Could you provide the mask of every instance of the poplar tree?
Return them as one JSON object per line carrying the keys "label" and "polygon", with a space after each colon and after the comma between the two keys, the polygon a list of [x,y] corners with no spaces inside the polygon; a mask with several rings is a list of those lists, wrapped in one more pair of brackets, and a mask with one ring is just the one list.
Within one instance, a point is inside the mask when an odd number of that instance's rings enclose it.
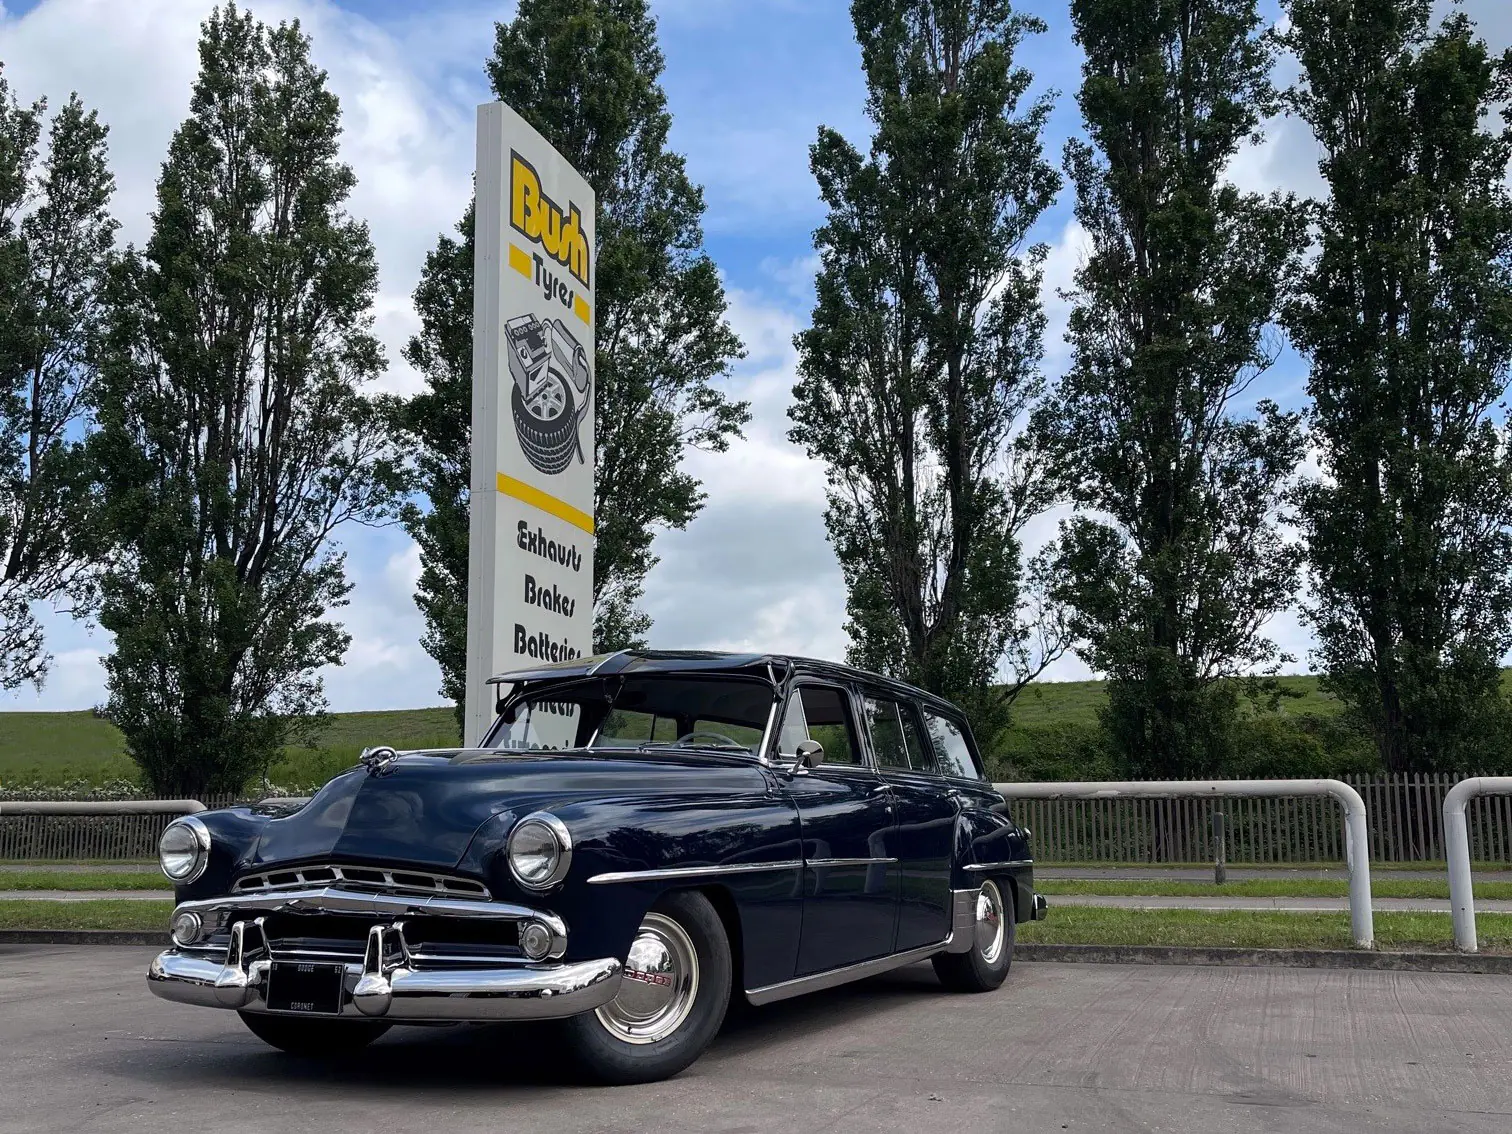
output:
{"label": "poplar tree", "polygon": [[[749,418],[749,409],[721,388],[744,348],[725,319],[727,302],[715,265],[702,248],[703,193],[687,177],[684,159],[667,147],[671,119],[659,81],[664,64],[646,0],[521,0],[513,21],[498,25],[494,55],[485,64],[493,91],[538,130],[592,185],[597,195],[596,270],[594,648],[603,651],[643,644],[651,621],[638,607],[658,530],[684,528],[702,510],[705,493],[681,464],[688,450],[724,451]],[[461,708],[464,698],[472,373],[473,212],[470,205],[454,237],[444,235],[429,258],[414,296],[422,327],[404,351],[428,387],[401,407],[398,423],[417,445],[413,485],[425,502],[407,507],[403,520],[420,547],[422,570],[416,600],[428,626],[423,644],[442,669],[442,692]]]}
{"label": "poplar tree", "polygon": [[1212,774],[1231,757],[1240,677],[1275,669],[1280,654],[1264,633],[1266,618],[1292,601],[1300,554],[1276,526],[1276,508],[1303,450],[1299,417],[1265,400],[1247,405],[1251,382],[1273,362],[1278,348],[1271,327],[1303,238],[1300,211],[1293,200],[1241,192],[1223,178],[1226,164],[1278,104],[1269,77],[1275,53],[1252,0],[1072,0],[1072,25],[1086,56],[1078,99],[1088,137],[1067,144],[1064,165],[1076,189],[1076,216],[1087,233],[1088,251],[1075,277],[1071,365],[1038,424],[1082,513],[1062,525],[1057,594],[1071,607],[1074,632],[1089,663],[1109,679],[1104,723],[1116,751],[1133,774],[1182,777]]}
{"label": "poplar tree", "polygon": [[[985,742],[1005,720],[1011,695],[1060,651],[1058,640],[1033,651],[1018,536],[1024,522],[1047,503],[1038,467],[1012,437],[1043,385],[1039,370],[1044,319],[1039,293],[1045,248],[1028,244],[1028,232],[1059,189],[1059,177],[1043,156],[1042,134],[1052,101],[1026,95],[1033,76],[1014,60],[1025,39],[1045,27],[1004,0],[854,0],[852,17],[862,52],[873,138],[866,154],[830,128],[821,128],[810,161],[829,215],[815,237],[821,258],[811,327],[795,338],[800,357],[790,437],[827,466],[827,528],[846,581],[851,660],[964,702]],[[1014,671],[1008,693],[993,688],[1006,661]]]}
{"label": "poplar tree", "polygon": [[31,611],[36,602],[78,602],[92,556],[87,464],[83,454],[95,360],[104,322],[101,292],[117,226],[107,210],[114,183],[107,164],[106,129],[74,95],[52,119],[42,148],[46,101],[23,107],[13,97],[0,69],[0,689],[42,685],[50,662],[41,626]]}
{"label": "poplar tree", "polygon": [[1288,322],[1295,341],[1309,359],[1314,439],[1323,478],[1307,485],[1301,500],[1315,599],[1308,608],[1326,687],[1346,703],[1373,735],[1387,770],[1474,770],[1505,762],[1509,713],[1501,688],[1500,662],[1512,645],[1512,462],[1503,401],[1512,364],[1512,202],[1506,184],[1512,139],[1504,112],[1512,93],[1512,54],[1493,54],[1461,13],[1433,25],[1430,0],[1292,0],[1289,42],[1303,68],[1294,103],[1318,139],[1329,197],[1317,206],[1318,251]]}
{"label": "poplar tree", "polygon": [[270,28],[229,4],[203,23],[189,116],[174,134],[159,181],[151,236],[144,250],[130,250],[116,274],[113,317],[98,389],[100,430],[93,443],[101,494],[100,526],[112,545],[102,579],[100,624],[115,636],[106,660],[108,711],[153,790],[173,797],[237,791],[325,709],[318,667],[340,662],[350,638],[330,616],[351,589],[331,537],[344,523],[381,518],[386,498],[375,471],[386,454],[384,422],[361,389],[384,365],[370,327],[377,268],[368,230],[344,211],[355,177],[339,160],[340,108],[297,23]]}

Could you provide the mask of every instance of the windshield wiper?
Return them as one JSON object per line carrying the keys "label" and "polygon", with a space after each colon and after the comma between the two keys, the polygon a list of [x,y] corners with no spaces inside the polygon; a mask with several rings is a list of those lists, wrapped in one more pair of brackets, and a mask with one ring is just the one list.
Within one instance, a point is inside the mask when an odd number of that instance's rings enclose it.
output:
{"label": "windshield wiper", "polygon": [[644,742],[638,745],[638,750],[643,751],[650,749],[682,749],[705,748],[727,751],[740,751],[748,754],[752,751],[751,747],[733,742],[692,741],[688,740],[677,740],[660,742],[650,741]]}

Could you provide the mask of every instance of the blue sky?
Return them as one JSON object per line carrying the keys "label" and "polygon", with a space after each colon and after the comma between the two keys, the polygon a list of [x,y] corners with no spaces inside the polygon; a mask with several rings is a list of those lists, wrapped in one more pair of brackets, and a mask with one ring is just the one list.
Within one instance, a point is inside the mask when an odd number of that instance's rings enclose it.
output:
{"label": "blue sky", "polygon": [[[786,413],[795,362],[790,340],[806,319],[814,263],[810,233],[823,219],[806,152],[822,122],[866,144],[859,57],[844,0],[654,0],[667,66],[663,81],[674,118],[672,141],[705,191],[707,247],[727,280],[733,324],[748,345],[732,386],[756,411],[746,439],[726,455],[691,458],[710,495],[707,510],[687,531],[662,535],[647,597],[655,646],[770,648],[837,658],[843,654],[843,587],[823,533],[823,472],[786,441]],[[345,110],[344,154],[360,180],[350,208],[371,226],[382,270],[376,326],[389,351],[388,389],[414,390],[417,380],[397,355],[415,323],[408,299],[427,249],[455,222],[470,191],[473,107],[490,96],[481,67],[492,46],[494,21],[509,19],[514,4],[445,0],[420,5],[394,0],[268,0],[248,5],[265,20],[301,17]],[[124,240],[145,238],[153,183],[170,134],[187,110],[198,21],[210,10],[206,0],[0,0],[0,58],[19,97],[63,99],[73,88],[109,122]],[[438,704],[438,672],[417,644],[423,627],[410,599],[419,563],[402,530],[358,530],[341,535],[355,587],[350,606],[338,614],[355,639],[345,665],[324,675],[330,702],[338,710]],[[1035,74],[1035,92],[1059,91],[1045,144],[1054,161],[1079,123],[1073,97],[1081,66],[1064,0],[1033,0],[1025,6],[1049,25],[1019,55]],[[55,614],[47,618],[56,666],[46,689],[0,699],[0,708],[84,708],[105,698],[98,656],[109,647],[103,632]],[[1247,188],[1313,188],[1315,146],[1295,123],[1281,123],[1234,164],[1233,177]],[[1053,293],[1068,284],[1078,251],[1068,190],[1042,219],[1035,237],[1052,247],[1045,288],[1051,321],[1046,367],[1052,377],[1063,362],[1063,306]],[[1257,389],[1288,404],[1300,400],[1303,374],[1295,359],[1286,359]],[[1476,0],[1488,37],[1504,45],[1512,24],[1503,0]],[[1306,637],[1291,615],[1276,621],[1275,636],[1300,654]],[[1086,666],[1068,657],[1053,672],[1062,679],[1087,676]],[[1055,516],[1033,526],[1031,540],[1049,537]]]}

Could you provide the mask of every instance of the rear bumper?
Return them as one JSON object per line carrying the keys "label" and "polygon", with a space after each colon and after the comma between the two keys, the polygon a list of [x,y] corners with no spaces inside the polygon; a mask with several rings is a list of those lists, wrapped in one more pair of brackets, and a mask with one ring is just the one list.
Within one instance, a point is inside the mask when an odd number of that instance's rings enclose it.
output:
{"label": "rear bumper", "polygon": [[1031,920],[1038,921],[1044,920],[1047,916],[1047,902],[1045,896],[1039,893],[1034,893],[1032,897],[1030,914]]}
{"label": "rear bumper", "polygon": [[[570,964],[523,965],[517,968],[411,970],[397,967],[384,974],[365,973],[363,964],[347,963],[341,1005],[342,1017],[421,1022],[528,1020],[571,1016],[600,1007],[617,995],[622,965],[614,958]],[[270,959],[253,960],[239,970],[220,960],[172,948],[155,957],[148,972],[149,989],[161,998],[182,1003],[252,1012],[268,1012],[265,999]]]}

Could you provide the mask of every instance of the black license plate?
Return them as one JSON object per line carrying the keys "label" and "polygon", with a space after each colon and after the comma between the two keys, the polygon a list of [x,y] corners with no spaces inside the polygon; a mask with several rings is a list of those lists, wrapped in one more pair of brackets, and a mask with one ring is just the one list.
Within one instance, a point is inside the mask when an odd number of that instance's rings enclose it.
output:
{"label": "black license plate", "polygon": [[270,967],[266,999],[267,1009],[274,1011],[318,1015],[336,1015],[340,1012],[345,970],[344,965],[285,961],[273,961]]}

